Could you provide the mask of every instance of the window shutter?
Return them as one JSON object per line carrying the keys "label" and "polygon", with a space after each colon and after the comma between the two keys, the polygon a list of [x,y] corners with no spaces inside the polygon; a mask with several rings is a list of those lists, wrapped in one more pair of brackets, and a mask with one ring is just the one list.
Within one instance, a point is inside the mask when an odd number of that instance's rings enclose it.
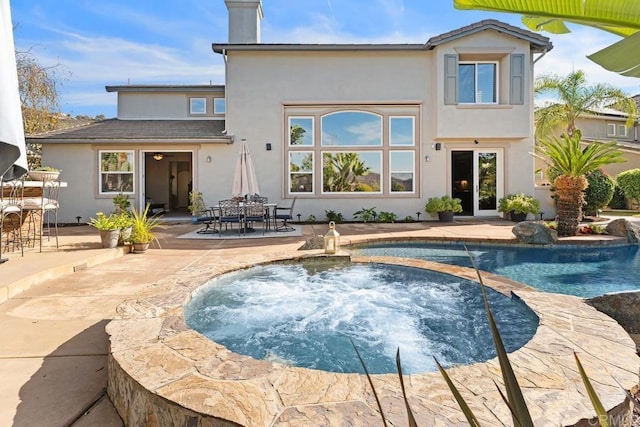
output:
{"label": "window shutter", "polygon": [[520,105],[524,104],[524,89],[525,85],[524,78],[524,54],[510,54],[510,104],[516,105]]}
{"label": "window shutter", "polygon": [[458,55],[452,54],[444,54],[444,64],[445,68],[444,73],[444,104],[451,105],[458,104]]}

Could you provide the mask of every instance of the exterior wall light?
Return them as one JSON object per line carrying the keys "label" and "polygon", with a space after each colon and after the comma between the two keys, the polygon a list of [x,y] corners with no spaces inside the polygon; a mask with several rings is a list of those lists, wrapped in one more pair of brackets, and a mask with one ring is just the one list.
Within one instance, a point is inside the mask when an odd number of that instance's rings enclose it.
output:
{"label": "exterior wall light", "polygon": [[153,159],[156,159],[154,160],[159,161],[163,159],[164,155],[161,153],[157,152],[153,154]]}

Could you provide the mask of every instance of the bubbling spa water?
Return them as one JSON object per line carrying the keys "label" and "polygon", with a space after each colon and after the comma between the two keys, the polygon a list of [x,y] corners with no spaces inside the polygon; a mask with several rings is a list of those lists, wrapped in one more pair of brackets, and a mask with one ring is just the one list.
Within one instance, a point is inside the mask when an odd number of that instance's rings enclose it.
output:
{"label": "bubbling spa water", "polygon": [[[270,264],[223,275],[210,281],[196,292],[185,308],[185,320],[190,327],[235,352],[258,359],[335,372],[361,373],[362,369],[350,340],[354,342],[371,373],[396,373],[395,360],[396,349],[400,349],[403,368],[407,373],[436,371],[434,356],[445,366],[481,362],[496,357],[479,285],[457,277],[424,269],[382,264],[330,263],[313,260],[297,263]],[[538,326],[538,317],[521,302],[487,288],[488,297],[507,350],[514,351],[530,340]]]}

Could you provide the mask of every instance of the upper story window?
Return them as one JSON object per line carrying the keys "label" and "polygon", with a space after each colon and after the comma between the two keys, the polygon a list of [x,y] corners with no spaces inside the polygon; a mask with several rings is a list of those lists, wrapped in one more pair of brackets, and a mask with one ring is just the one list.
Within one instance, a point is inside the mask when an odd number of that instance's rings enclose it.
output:
{"label": "upper story window", "polygon": [[190,98],[189,101],[189,113],[191,114],[198,115],[202,115],[206,114],[206,98],[202,98],[198,97],[199,98]]}
{"label": "upper story window", "polygon": [[134,158],[134,150],[124,150],[122,151],[99,151],[99,159],[100,165],[99,182],[100,194],[133,193],[133,187],[135,169]]}
{"label": "upper story window", "polygon": [[443,99],[445,105],[454,105],[463,104],[468,106],[497,105],[528,105],[525,101],[531,88],[531,77],[527,71],[527,61],[524,53],[501,53],[485,54],[477,52],[476,53],[454,54],[444,54],[443,82],[444,86]]}
{"label": "upper story window", "polygon": [[459,103],[484,103],[486,104],[497,103],[498,95],[497,91],[498,71],[498,66],[497,62],[461,62],[458,67],[459,79]]}
{"label": "upper story window", "polygon": [[226,102],[225,98],[213,98],[213,110],[214,114],[221,114],[221,115],[226,113]]}

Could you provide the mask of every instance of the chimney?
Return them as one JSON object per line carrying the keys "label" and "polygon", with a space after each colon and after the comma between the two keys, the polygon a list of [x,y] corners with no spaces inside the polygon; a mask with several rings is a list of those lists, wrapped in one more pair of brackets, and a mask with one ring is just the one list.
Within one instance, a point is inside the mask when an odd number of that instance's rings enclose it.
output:
{"label": "chimney", "polygon": [[249,44],[260,43],[260,22],[263,16],[261,0],[224,0],[228,10],[229,20],[228,39],[228,43],[233,44]]}

